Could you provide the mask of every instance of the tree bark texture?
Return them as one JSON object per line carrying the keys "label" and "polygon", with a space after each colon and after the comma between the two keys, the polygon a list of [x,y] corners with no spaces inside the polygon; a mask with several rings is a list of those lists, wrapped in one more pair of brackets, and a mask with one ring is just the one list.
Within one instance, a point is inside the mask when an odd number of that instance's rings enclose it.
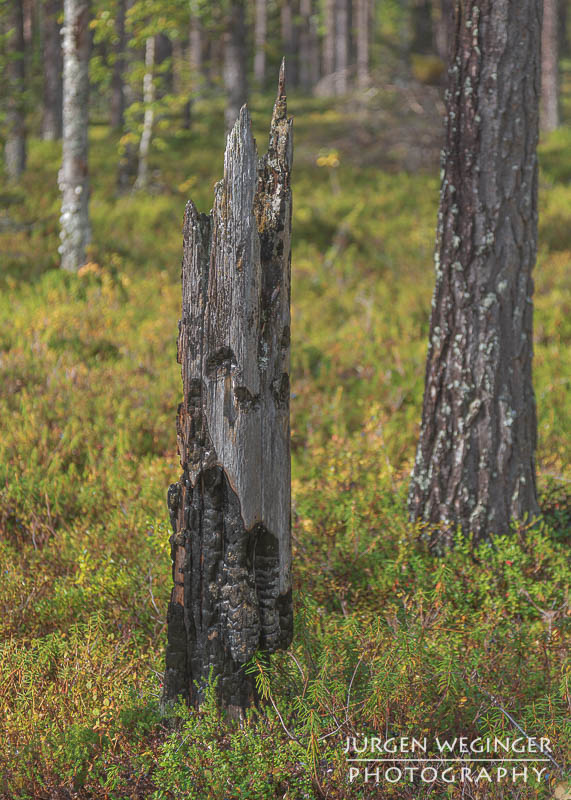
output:
{"label": "tree bark texture", "polygon": [[335,95],[342,95],[346,94],[348,85],[347,76],[349,57],[349,23],[348,0],[335,0],[335,83]]}
{"label": "tree bark texture", "polygon": [[268,153],[258,160],[248,109],[243,107],[227,142],[223,180],[217,184],[211,215],[199,214],[190,201],[185,211],[182,280],[183,297],[177,356],[182,368],[184,402],[179,407],[177,427],[182,474],[179,482],[171,486],[167,498],[174,532],[171,538],[174,586],[168,611],[168,638],[163,703],[170,703],[179,695],[200,706],[212,668],[220,701],[236,717],[256,699],[253,677],[244,673],[244,665],[258,649],[270,653],[288,646],[292,638],[289,389],[290,309],[290,267],[292,123],[286,116],[286,100],[282,65],[279,91],[272,120]]}
{"label": "tree bark texture", "polygon": [[433,300],[421,432],[409,495],[410,516],[441,526],[440,543],[447,545],[457,525],[477,539],[509,531],[510,519],[538,514],[535,471],[536,417],[532,377],[532,273],[537,247],[537,146],[540,73],[541,0],[470,0],[456,4],[455,33],[447,95],[446,147],[443,153],[436,251],[436,285]]}
{"label": "tree bark texture", "polygon": [[144,106],[145,107],[142,133],[139,146],[138,167],[137,177],[134,189],[139,190],[145,189],[148,184],[149,176],[149,156],[154,117],[155,84],[154,79],[156,36],[151,36],[146,39],[145,50],[145,71],[143,88]]}
{"label": "tree bark texture", "polygon": [[541,81],[541,128],[546,132],[551,132],[559,126],[559,56],[558,4],[557,0],[543,0],[543,19],[541,45],[542,50],[541,65],[542,76]]}
{"label": "tree bark texture", "polygon": [[230,10],[225,38],[224,57],[224,81],[227,97],[225,116],[226,130],[230,131],[239,115],[241,108],[247,101],[246,46],[245,9],[245,0],[232,0]]}
{"label": "tree bark texture", "polygon": [[126,36],[125,15],[126,17],[126,0],[117,0],[115,25],[116,41],[114,48],[114,59],[111,82],[111,116],[110,120],[112,128],[120,131],[124,125],[125,102],[124,85],[125,59],[125,54],[127,41]]}
{"label": "tree bark texture", "polygon": [[370,15],[369,0],[355,0],[356,7],[355,11],[356,25],[357,65],[357,81],[359,88],[366,88],[369,83],[369,19]]}
{"label": "tree bark texture", "polygon": [[90,45],[89,32],[89,0],[64,0],[63,55],[64,66],[63,83],[63,142],[62,165],[59,175],[59,187],[62,193],[60,245],[61,267],[74,272],[85,263],[86,247],[90,239],[88,161],[88,93],[89,89],[88,70]]}
{"label": "tree bark texture", "polygon": [[51,141],[61,139],[63,123],[62,116],[62,53],[61,28],[58,20],[58,16],[62,7],[60,0],[46,0],[43,9],[43,60],[44,78],[42,128],[42,139]]}
{"label": "tree bark texture", "polygon": [[22,0],[12,0],[9,11],[9,19],[10,31],[7,38],[7,61],[8,99],[6,114],[6,127],[7,131],[4,149],[4,154],[6,174],[9,180],[16,181],[25,169],[27,152],[24,90],[25,92],[25,51],[24,28],[24,10]]}
{"label": "tree bark texture", "polygon": [[254,75],[256,83],[260,88],[264,88],[266,77],[266,50],[267,28],[267,0],[255,0],[255,30],[254,35],[255,43],[254,66]]}

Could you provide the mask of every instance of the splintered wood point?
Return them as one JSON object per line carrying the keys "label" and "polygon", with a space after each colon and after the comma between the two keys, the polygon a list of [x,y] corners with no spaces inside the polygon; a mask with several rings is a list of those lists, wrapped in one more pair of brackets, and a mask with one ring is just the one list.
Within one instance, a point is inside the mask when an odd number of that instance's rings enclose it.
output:
{"label": "splintered wood point", "polygon": [[258,159],[248,108],[243,106],[226,142],[223,179],[216,185],[212,213],[201,215],[190,201],[185,210],[182,274],[182,316],[179,325],[178,354],[183,384],[183,401],[178,410],[177,433],[182,475],[169,489],[168,502],[172,525],[173,589],[168,611],[168,637],[163,703],[173,702],[179,695],[200,706],[209,678],[216,679],[220,702],[238,717],[256,698],[254,678],[243,667],[258,649],[270,653],[288,646],[292,638],[289,381],[290,357],[290,274],[292,121],[287,119],[284,66],[282,62],[267,154]]}

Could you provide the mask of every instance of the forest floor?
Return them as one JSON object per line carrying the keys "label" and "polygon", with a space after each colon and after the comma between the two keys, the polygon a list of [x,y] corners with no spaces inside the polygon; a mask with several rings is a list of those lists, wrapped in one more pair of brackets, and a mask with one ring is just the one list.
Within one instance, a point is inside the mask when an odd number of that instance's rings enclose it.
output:
{"label": "forest floor", "polygon": [[[223,137],[221,105],[199,106],[191,132],[160,124],[153,159],[153,184],[148,194],[116,194],[117,140],[102,123],[91,126],[92,238],[88,265],[75,276],[57,271],[59,147],[53,143],[31,141],[29,167],[19,187],[0,186],[0,286],[0,632],[0,794],[2,798],[255,800],[317,798],[551,798],[565,776],[551,761],[539,782],[505,781],[364,783],[362,774],[350,784],[344,745],[346,735],[413,736],[519,736],[515,723],[529,735],[550,738],[557,765],[568,766],[571,737],[568,650],[571,523],[569,437],[571,313],[571,130],[563,128],[541,143],[539,250],[535,279],[534,377],[539,421],[538,471],[543,519],[538,527],[515,526],[512,534],[476,548],[460,540],[444,558],[432,557],[420,530],[407,522],[405,499],[419,424],[432,287],[442,103],[436,89],[384,87],[360,101],[291,100],[295,137],[292,291],[292,434],[295,639],[290,651],[251,665],[269,702],[241,728],[223,723],[212,703],[200,715],[179,709],[180,725],[164,724],[158,713],[171,576],[166,488],[179,477],[174,418],[182,389],[175,347],[180,303],[181,222],[188,196],[205,212],[222,169]],[[259,150],[265,148],[272,99],[258,95],[251,104]]]}

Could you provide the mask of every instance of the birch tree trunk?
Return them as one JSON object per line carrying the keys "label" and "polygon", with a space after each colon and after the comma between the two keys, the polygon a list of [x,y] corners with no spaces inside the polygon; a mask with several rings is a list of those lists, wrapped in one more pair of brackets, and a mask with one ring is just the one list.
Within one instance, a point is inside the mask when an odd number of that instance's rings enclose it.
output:
{"label": "birch tree trunk", "polygon": [[357,39],[357,83],[360,88],[366,88],[369,83],[369,19],[370,13],[369,0],[356,0],[356,17]]}
{"label": "birch tree trunk", "polygon": [[10,31],[7,38],[7,65],[8,99],[6,115],[6,124],[7,132],[4,149],[5,167],[8,180],[16,181],[25,169],[27,152],[25,120],[25,51],[24,28],[24,12],[22,0],[12,0],[9,16]]}
{"label": "birch tree trunk", "polygon": [[449,72],[446,132],[436,246],[436,284],[433,300],[421,432],[409,495],[410,517],[441,526],[434,542],[437,548],[450,544],[456,526],[474,534],[476,541],[509,531],[510,521],[538,514],[535,467],[536,416],[532,377],[532,273],[537,247],[537,154],[542,0],[469,0],[456,6],[455,37]]}
{"label": "birch tree trunk", "polygon": [[61,139],[63,123],[62,114],[62,53],[61,30],[58,20],[58,15],[62,5],[60,0],[46,0],[43,9],[43,63],[44,77],[42,127],[42,139],[51,141]]}
{"label": "birch tree trunk", "polygon": [[145,109],[144,114],[143,129],[139,146],[138,167],[137,177],[134,188],[138,191],[147,187],[149,178],[149,169],[148,158],[151,144],[154,115],[155,85],[154,81],[155,49],[156,39],[153,35],[146,39],[145,54],[145,71],[143,88],[144,104]]}
{"label": "birch tree trunk", "polygon": [[287,119],[283,66],[271,126],[268,154],[258,160],[248,109],[244,106],[227,140],[223,180],[217,184],[211,215],[199,214],[191,201],[185,211],[182,280],[182,318],[179,326],[178,359],[182,366],[183,396],[177,419],[178,447],[183,471],[179,483],[171,485],[167,498],[174,533],[171,537],[174,585],[168,610],[168,634],[163,706],[182,696],[195,705],[202,704],[209,678],[217,679],[217,693],[222,704],[237,718],[256,700],[255,682],[243,667],[258,649],[269,653],[288,646],[292,638],[289,386],[292,121]]}
{"label": "birch tree trunk", "polygon": [[347,77],[349,46],[348,13],[348,0],[336,0],[335,41],[335,95],[343,95],[347,93],[348,84]]}
{"label": "birch tree trunk", "polygon": [[238,117],[241,107],[245,104],[247,97],[246,56],[245,0],[232,0],[225,39],[224,56],[224,81],[227,97],[227,102],[225,114],[226,130],[230,131]]}
{"label": "birch tree trunk", "polygon": [[267,0],[256,0],[255,5],[255,30],[254,34],[255,44],[254,67],[254,76],[258,87],[263,88],[265,84],[266,74],[266,48],[267,26]]}
{"label": "birch tree trunk", "polygon": [[114,46],[114,59],[111,82],[111,118],[110,116],[111,127],[117,130],[121,130],[124,125],[125,99],[124,90],[125,54],[126,44],[126,30],[125,26],[126,6],[126,0],[117,0],[117,14],[115,22],[115,26],[116,42]]}
{"label": "birch tree trunk", "polygon": [[88,103],[89,83],[88,74],[90,42],[89,37],[89,0],[64,0],[63,55],[64,66],[63,81],[63,140],[62,165],[59,175],[59,187],[62,193],[60,245],[61,268],[74,272],[85,263],[86,247],[90,239],[88,161]]}
{"label": "birch tree trunk", "polygon": [[558,5],[557,0],[543,0],[543,20],[541,45],[542,49],[541,68],[542,75],[541,80],[541,128],[546,132],[550,132],[556,129],[559,125],[559,60],[558,56],[559,44],[558,17]]}

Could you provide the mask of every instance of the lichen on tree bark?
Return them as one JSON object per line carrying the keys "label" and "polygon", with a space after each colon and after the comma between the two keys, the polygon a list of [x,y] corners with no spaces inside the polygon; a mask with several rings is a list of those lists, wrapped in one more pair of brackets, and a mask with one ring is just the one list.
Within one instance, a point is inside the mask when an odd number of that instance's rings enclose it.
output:
{"label": "lichen on tree bark", "polygon": [[541,0],[522,0],[516,4],[505,0],[470,0],[457,4],[447,95],[446,144],[443,152],[436,250],[436,284],[433,299],[421,430],[409,496],[410,517],[440,525],[439,544],[448,545],[457,526],[481,539],[493,533],[507,533],[511,519],[538,514],[535,471],[536,417],[532,378],[532,273],[537,247],[537,146],[540,73]]}
{"label": "lichen on tree bark", "polygon": [[169,507],[174,534],[171,538],[174,585],[168,612],[168,637],[163,702],[168,703],[181,695],[197,706],[202,702],[209,677],[217,679],[217,692],[222,704],[238,715],[256,699],[255,684],[243,667],[258,649],[270,653],[289,644],[293,632],[291,586],[289,404],[290,275],[292,124],[287,118],[283,66],[272,120],[268,153],[258,160],[248,109],[244,106],[228,138],[223,180],[216,185],[214,206],[210,215],[199,214],[191,202],[185,211],[182,279],[183,297],[177,356],[182,368],[183,398],[177,421],[178,446],[183,472],[179,482],[169,488]]}

